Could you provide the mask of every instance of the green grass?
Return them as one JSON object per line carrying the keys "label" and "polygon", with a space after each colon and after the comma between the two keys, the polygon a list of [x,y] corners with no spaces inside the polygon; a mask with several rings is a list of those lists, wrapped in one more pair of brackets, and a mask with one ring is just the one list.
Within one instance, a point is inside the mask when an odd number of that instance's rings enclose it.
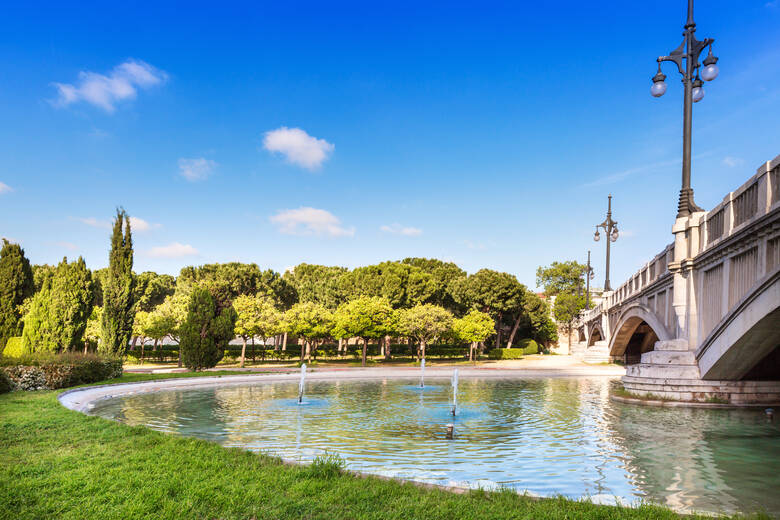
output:
{"label": "green grass", "polygon": [[[361,478],[343,471],[340,458],[328,455],[309,467],[283,465],[279,459],[194,439],[163,434],[141,427],[134,427],[68,410],[58,403],[56,391],[0,394],[0,519],[138,519],[196,518],[203,519],[475,519],[479,518],[534,519],[670,519],[678,516],[662,507],[644,506],[637,509],[601,506],[563,499],[536,500],[507,491],[492,493],[477,490],[462,495],[374,478]],[[134,374],[119,378],[123,382],[141,380]],[[181,374],[151,375],[155,378],[188,376]]]}

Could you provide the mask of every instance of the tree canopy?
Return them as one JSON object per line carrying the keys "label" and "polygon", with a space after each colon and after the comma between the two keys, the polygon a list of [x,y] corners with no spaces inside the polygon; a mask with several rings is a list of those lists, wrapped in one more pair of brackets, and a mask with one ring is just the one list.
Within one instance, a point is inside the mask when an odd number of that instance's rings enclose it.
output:
{"label": "tree canopy", "polygon": [[393,310],[390,304],[386,299],[379,297],[362,296],[340,305],[334,315],[333,322],[333,335],[340,337],[358,337],[364,340],[362,352],[362,366],[366,365],[366,354],[367,340],[371,338],[379,338],[391,332]]}
{"label": "tree canopy", "polygon": [[574,261],[569,261],[559,262],[555,261],[550,266],[537,268],[536,277],[536,283],[538,287],[543,287],[546,295],[553,296],[563,292],[577,293],[579,288],[582,293],[584,281],[584,276],[587,270],[587,266]]}
{"label": "tree canopy", "polygon": [[4,238],[2,248],[0,252],[0,352],[8,338],[20,335],[23,327],[21,310],[24,300],[33,295],[35,287],[33,272],[29,260],[25,257],[23,249],[17,244],[11,243]]}
{"label": "tree canopy", "polygon": [[133,293],[135,279],[132,272],[133,260],[133,250],[129,215],[122,209],[118,209],[113,225],[109,258],[108,274],[103,289],[102,340],[99,346],[102,352],[119,355],[123,355],[125,351],[131,335],[134,315],[133,308],[134,304]]}

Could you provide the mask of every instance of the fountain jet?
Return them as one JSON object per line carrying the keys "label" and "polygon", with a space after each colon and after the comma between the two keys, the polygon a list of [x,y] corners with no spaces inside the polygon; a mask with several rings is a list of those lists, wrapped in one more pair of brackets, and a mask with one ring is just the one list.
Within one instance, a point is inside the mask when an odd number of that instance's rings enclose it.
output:
{"label": "fountain jet", "polygon": [[456,415],[457,403],[458,376],[458,369],[456,368],[453,373],[452,379],[453,399],[453,403],[451,412],[454,417]]}
{"label": "fountain jet", "polygon": [[425,364],[425,360],[424,357],[421,361],[421,365],[420,366],[421,370],[420,381],[420,388],[424,388],[424,382]]}
{"label": "fountain jet", "polygon": [[301,404],[303,398],[305,381],[306,369],[306,365],[304,362],[301,366],[299,388],[298,403]]}

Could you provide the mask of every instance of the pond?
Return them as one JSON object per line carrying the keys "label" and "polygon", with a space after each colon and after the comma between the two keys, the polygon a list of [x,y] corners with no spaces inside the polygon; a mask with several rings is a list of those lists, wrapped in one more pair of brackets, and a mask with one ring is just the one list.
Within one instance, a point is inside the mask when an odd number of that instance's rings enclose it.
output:
{"label": "pond", "polygon": [[[424,389],[417,388],[418,380],[308,381],[303,405],[297,405],[298,383],[272,382],[153,392],[112,398],[96,402],[91,414],[161,431],[205,439],[229,446],[266,452],[294,460],[309,461],[326,451],[342,456],[350,469],[438,484],[488,488],[509,487],[537,495],[592,496],[594,501],[655,502],[683,511],[726,512],[764,511],[780,515],[780,422],[768,422],[762,410],[722,410],[648,407],[616,403],[608,398],[616,379],[592,378],[500,379],[460,378],[457,416],[452,417],[450,380],[430,380]],[[446,439],[446,424],[454,423],[455,439]]]}

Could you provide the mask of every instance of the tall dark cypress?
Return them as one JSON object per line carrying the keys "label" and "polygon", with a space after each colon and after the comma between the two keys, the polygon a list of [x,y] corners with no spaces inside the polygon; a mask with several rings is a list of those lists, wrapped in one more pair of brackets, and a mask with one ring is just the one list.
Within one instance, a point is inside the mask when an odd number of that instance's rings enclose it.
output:
{"label": "tall dark cypress", "polygon": [[104,353],[122,356],[125,351],[131,335],[134,316],[133,310],[133,290],[134,278],[132,273],[133,255],[130,220],[126,212],[120,208],[117,213],[112,232],[108,274],[103,291],[102,335],[99,350]]}
{"label": "tall dark cypress", "polygon": [[24,300],[34,293],[34,282],[33,275],[29,260],[24,255],[24,250],[17,244],[11,243],[4,238],[2,248],[0,252],[0,352],[8,337],[20,336],[22,331],[20,307]]}

